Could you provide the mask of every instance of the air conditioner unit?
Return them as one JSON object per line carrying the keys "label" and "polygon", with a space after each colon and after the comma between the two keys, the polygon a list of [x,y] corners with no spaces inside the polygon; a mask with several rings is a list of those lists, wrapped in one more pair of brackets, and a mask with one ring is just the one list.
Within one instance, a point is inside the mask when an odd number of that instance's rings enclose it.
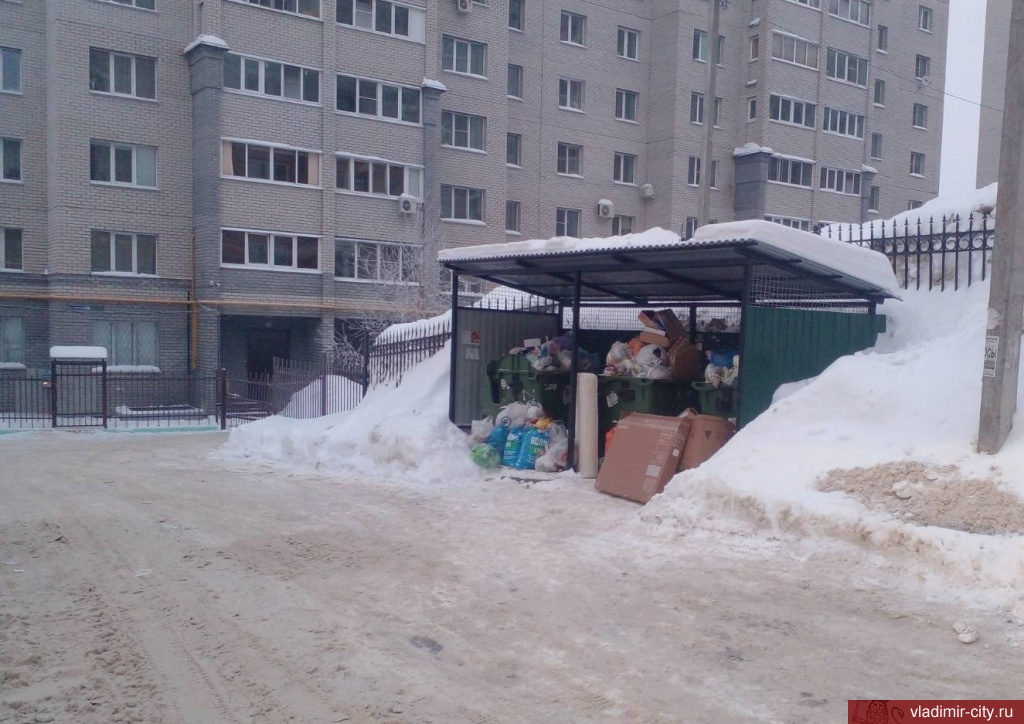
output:
{"label": "air conditioner unit", "polygon": [[919,87],[926,87],[930,86],[931,82],[929,76],[918,77],[917,80]]}
{"label": "air conditioner unit", "polygon": [[647,199],[654,197],[654,188],[653,184],[649,183],[645,183],[640,186],[640,194],[642,198]]}
{"label": "air conditioner unit", "polygon": [[597,208],[596,208],[598,216],[602,218],[612,218],[614,215],[614,203],[611,201],[606,199],[602,199],[597,202]]}
{"label": "air conditioner unit", "polygon": [[417,198],[409,194],[402,194],[398,199],[398,204],[400,213],[405,214],[412,214],[416,212],[417,206]]}
{"label": "air conditioner unit", "polygon": [[467,13],[471,12],[472,8],[472,0],[455,0],[456,9],[460,12]]}

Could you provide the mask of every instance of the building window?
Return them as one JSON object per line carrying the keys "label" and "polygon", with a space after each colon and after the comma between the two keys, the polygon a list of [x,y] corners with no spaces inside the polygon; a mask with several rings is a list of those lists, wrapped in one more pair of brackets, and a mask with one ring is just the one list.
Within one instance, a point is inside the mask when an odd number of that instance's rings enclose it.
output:
{"label": "building window", "polygon": [[580,238],[580,210],[576,209],[560,208],[556,208],[556,221],[555,236]]}
{"label": "building window", "polygon": [[[320,18],[321,14],[320,5],[320,0],[233,0],[237,2],[246,3],[282,12],[300,15],[315,18]],[[134,0],[136,4],[140,4],[144,0]],[[116,2],[124,2],[124,0],[113,0]],[[153,0],[147,0],[151,5]]]}
{"label": "building window", "polygon": [[707,62],[707,47],[708,41],[707,32],[699,29],[694,29],[692,43],[692,58],[699,61]]}
{"label": "building window", "polygon": [[756,97],[751,97],[747,99],[747,121],[755,120],[757,116],[757,101]]}
{"label": "building window", "polygon": [[700,157],[694,156],[689,156],[688,160],[687,183],[692,186],[699,186],[701,182],[701,161]]}
{"label": "building window", "polygon": [[[155,0],[101,0],[99,1],[115,4],[133,7],[146,10],[155,10]],[[16,2],[20,2],[20,0],[13,0]]]}
{"label": "building window", "polygon": [[336,190],[341,191],[389,197],[396,197],[407,194],[420,199],[422,195],[422,168],[378,159],[367,159],[339,154],[336,158]]}
{"label": "building window", "polygon": [[[405,38],[423,43],[424,35],[425,13],[423,9],[403,5],[385,0],[338,0],[336,11],[336,19],[339,24],[370,31]],[[281,0],[273,0],[277,4]]]}
{"label": "building window", "polygon": [[93,321],[92,326],[92,340],[94,345],[106,348],[108,355],[108,364],[112,366],[156,366],[158,361],[157,348],[157,325],[153,322],[105,321]]}
{"label": "building window", "polygon": [[915,78],[921,80],[929,78],[930,74],[930,57],[922,55],[917,55],[915,63]]}
{"label": "building window", "polygon": [[617,37],[617,54],[621,57],[634,60],[638,60],[639,31],[625,27],[619,26]]}
{"label": "building window", "polygon": [[0,321],[0,362],[12,364],[24,364],[25,357],[24,350],[24,326],[23,319],[19,317],[2,317]]}
{"label": "building window", "polygon": [[557,173],[564,175],[581,176],[581,170],[583,147],[579,145],[562,142],[559,142],[557,153]]}
{"label": "building window", "polygon": [[776,59],[815,69],[818,69],[818,45],[809,41],[793,36],[773,31],[772,57]]}
{"label": "building window", "polygon": [[615,114],[616,119],[637,122],[638,92],[621,89],[616,89]]}
{"label": "building window", "polygon": [[926,129],[928,125],[928,106],[920,103],[915,103],[913,106],[913,111],[912,115],[913,121],[913,126],[917,128]]}
{"label": "building window", "polygon": [[521,154],[522,138],[521,134],[507,133],[506,156],[506,165],[520,167],[521,165]]}
{"label": "building window", "polygon": [[138,234],[93,230],[91,234],[91,272],[96,273],[112,273],[147,275],[156,275],[156,236],[151,234]]}
{"label": "building window", "polygon": [[815,124],[816,110],[816,104],[772,94],[769,98],[769,119],[779,122],[813,128]]}
{"label": "building window", "polygon": [[446,219],[483,221],[484,191],[480,189],[441,185],[441,218]]}
{"label": "building window", "polygon": [[562,10],[561,14],[560,27],[560,40],[563,42],[581,46],[585,45],[586,16]]}
{"label": "building window", "polygon": [[766,215],[765,220],[791,228],[793,228],[805,231],[809,231],[810,227],[810,220],[784,216]]}
{"label": "building window", "polygon": [[442,69],[451,72],[482,77],[486,77],[486,62],[487,48],[486,44],[457,38],[446,35],[442,39]]}
{"label": "building window", "polygon": [[584,81],[578,80],[561,78],[559,81],[559,96],[558,103],[559,107],[565,109],[582,111],[584,102]]}
{"label": "building window", "polygon": [[828,167],[822,167],[820,171],[820,188],[843,194],[854,195],[860,195],[861,187],[861,174],[856,172]]}
{"label": "building window", "polygon": [[882,133],[876,133],[871,134],[871,142],[870,157],[873,159],[882,159],[883,139]]}
{"label": "building window", "polygon": [[509,0],[509,9],[508,24],[509,28],[521,31],[524,31],[524,0]]}
{"label": "building window", "polygon": [[23,270],[23,234],[22,229],[16,228],[4,227],[2,229],[3,243],[0,247],[0,270],[11,271],[18,271]]}
{"label": "building window", "polygon": [[7,181],[22,181],[22,165],[21,161],[22,149],[22,141],[19,139],[7,138],[0,138],[0,180]]}
{"label": "building window", "polygon": [[923,31],[932,32],[933,16],[932,9],[925,6],[919,6],[918,28]]}
{"label": "building window", "polygon": [[519,201],[506,201],[505,222],[505,231],[517,233],[520,232],[520,224],[521,206]]}
{"label": "building window", "polygon": [[615,152],[613,166],[613,180],[617,182],[629,184],[635,184],[635,176],[637,155],[619,152]]}
{"label": "building window", "polygon": [[759,35],[754,35],[749,37],[749,60],[752,61],[759,59]]}
{"label": "building window", "polygon": [[402,86],[344,75],[337,75],[336,110],[345,113],[352,113],[416,124],[420,123],[421,92],[418,88]]}
{"label": "building window", "polygon": [[634,217],[627,215],[614,215],[612,219],[612,227],[611,232],[613,236],[619,236],[633,233]]}
{"label": "building window", "polygon": [[222,264],[227,266],[236,265],[278,270],[289,269],[319,271],[319,237],[260,231],[250,231],[235,229],[222,229]]}
{"label": "building window", "polygon": [[717,189],[717,178],[718,160],[712,160],[710,164],[710,168],[709,187],[712,189]]}
{"label": "building window", "polygon": [[290,184],[316,186],[320,185],[320,157],[319,153],[282,146],[276,146],[252,142],[224,140],[222,150],[222,176],[236,177]]}
{"label": "building window", "polygon": [[777,156],[771,156],[769,163],[768,180],[780,183],[810,188],[812,184],[812,162],[799,159]]}
{"label": "building window", "polygon": [[90,143],[90,181],[97,182],[140,187],[155,188],[157,183],[156,154],[156,146],[133,145],[93,139]]}
{"label": "building window", "polygon": [[507,95],[512,98],[523,99],[523,76],[524,74],[523,67],[519,65],[509,64],[507,76]]}
{"label": "building window", "polygon": [[848,111],[825,107],[823,115],[823,131],[860,139],[864,139],[864,130],[865,116]]}
{"label": "building window", "polygon": [[916,200],[910,199],[912,200],[908,200],[907,210],[913,210],[919,208],[923,205],[923,201]]}
{"label": "building window", "polygon": [[878,106],[885,106],[886,85],[885,81],[881,79],[876,79],[874,82],[874,86],[873,103]]}
{"label": "building window", "polygon": [[831,48],[827,48],[827,57],[826,76],[863,87],[867,86],[868,60],[853,54]]}
{"label": "building window", "polygon": [[486,146],[486,118],[479,116],[448,111],[442,111],[441,117],[442,123],[442,144],[447,146],[484,151]]}
{"label": "building window", "polygon": [[910,157],[910,174],[923,177],[925,173],[925,154],[920,152],[911,152]]}
{"label": "building window", "polygon": [[698,226],[698,221],[697,217],[687,216],[684,221],[683,236],[685,240],[693,237]]}
{"label": "building window", "polygon": [[870,3],[865,0],[830,0],[829,11],[831,15],[866,26],[870,26]]}
{"label": "building window", "polygon": [[[690,123],[703,124],[704,120],[704,93],[692,92],[691,96]],[[716,97],[714,107],[713,125],[719,128],[722,102],[722,97]]]}
{"label": "building window", "polygon": [[871,186],[869,194],[868,210],[876,212],[880,209],[880,186]]}
{"label": "building window", "polygon": [[800,4],[813,8],[820,8],[820,0],[786,0],[789,2]]}
{"label": "building window", "polygon": [[223,84],[225,88],[251,94],[320,104],[320,70],[273,61],[246,57],[231,53],[224,55]]}
{"label": "building window", "polygon": [[362,280],[375,282],[408,284],[417,282],[420,267],[421,247],[405,244],[346,239],[335,239],[335,264],[334,277],[341,279]]}
{"label": "building window", "polygon": [[887,52],[888,46],[888,27],[880,24],[877,28],[877,36],[876,49],[880,52]]}
{"label": "building window", "polygon": [[104,93],[150,99],[155,99],[155,58],[131,55],[95,48],[89,48],[89,90]]}
{"label": "building window", "polygon": [[4,47],[0,47],[0,92],[6,92],[17,93],[21,92],[21,50]]}

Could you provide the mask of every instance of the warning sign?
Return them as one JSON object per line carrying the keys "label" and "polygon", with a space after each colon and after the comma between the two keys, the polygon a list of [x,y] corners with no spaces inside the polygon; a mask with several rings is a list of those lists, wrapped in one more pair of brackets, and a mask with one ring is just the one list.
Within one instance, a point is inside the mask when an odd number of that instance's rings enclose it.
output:
{"label": "warning sign", "polygon": [[985,343],[983,370],[983,377],[995,377],[997,357],[998,358],[999,336],[986,336]]}

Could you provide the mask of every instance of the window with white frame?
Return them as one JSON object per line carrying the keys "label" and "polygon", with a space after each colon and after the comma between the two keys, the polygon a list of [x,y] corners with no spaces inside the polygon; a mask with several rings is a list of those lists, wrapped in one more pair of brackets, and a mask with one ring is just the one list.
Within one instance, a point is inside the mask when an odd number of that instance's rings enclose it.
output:
{"label": "window with white frame", "polygon": [[764,220],[791,228],[799,229],[805,231],[810,231],[810,223],[809,219],[805,219],[786,216],[774,215],[766,215]]}
{"label": "window with white frame", "polygon": [[827,55],[826,76],[835,79],[861,86],[866,88],[868,73],[868,60],[854,54],[832,48],[827,48]]}
{"label": "window with white frame", "polygon": [[91,272],[96,273],[111,273],[141,275],[156,275],[157,271],[156,247],[157,237],[152,234],[141,234],[100,230],[91,230]]}
{"label": "window with white frame", "polygon": [[[704,94],[697,92],[691,92],[690,122],[696,124],[703,124],[704,120]],[[722,103],[722,97],[716,97],[714,105],[713,125],[719,128]]]}
{"label": "window with white frame", "polygon": [[522,138],[521,134],[507,133],[506,156],[506,164],[512,166],[521,166],[522,155],[521,150],[522,142]]}
{"label": "window with white frame", "polygon": [[9,138],[5,137],[0,139],[0,180],[7,181],[22,181],[22,143],[21,139]]}
{"label": "window with white frame", "polygon": [[910,152],[910,174],[917,176],[925,176],[925,154],[921,152]]}
{"label": "window with white frame", "polygon": [[506,200],[505,223],[505,231],[517,233],[520,232],[521,216],[521,206],[520,201]]}
{"label": "window with white frame", "polygon": [[635,184],[637,156],[634,154],[619,152],[615,152],[613,164],[613,180],[620,183],[631,184]]}
{"label": "window with white frame", "polygon": [[155,10],[155,0],[100,0],[105,2],[133,7],[146,10]]}
{"label": "window with white frame", "polygon": [[811,188],[812,184],[812,173],[813,163],[802,159],[779,156],[772,156],[769,161],[768,180],[774,182]]}
{"label": "window with white frame", "polygon": [[874,131],[871,136],[870,158],[875,159],[881,159],[883,150],[883,134]]}
{"label": "window with white frame", "polygon": [[584,102],[584,80],[561,78],[559,80],[559,89],[558,106],[563,109],[582,111]]}
{"label": "window with white frame", "polygon": [[820,170],[820,178],[819,185],[821,189],[849,195],[860,195],[861,189],[861,173],[852,171],[824,166]]}
{"label": "window with white frame", "polygon": [[883,25],[877,25],[876,44],[876,49],[880,52],[887,52],[888,48],[888,27]]}
{"label": "window with white frame", "polygon": [[688,156],[687,183],[692,186],[699,186],[701,182],[701,158],[696,156]]}
{"label": "window with white frame", "polygon": [[755,120],[757,116],[757,101],[756,97],[751,97],[747,99],[747,120],[750,121]]}
{"label": "window with white frame", "polygon": [[907,210],[913,210],[919,208],[923,205],[923,202],[919,200],[915,200],[911,199],[912,200],[908,200],[907,206]]}
{"label": "window with white frame", "polygon": [[336,21],[342,25],[408,39],[418,42],[424,42],[425,12],[422,8],[413,7],[385,0],[338,0],[336,8]]}
{"label": "window with white frame", "polygon": [[222,229],[222,266],[240,266],[276,270],[295,270],[316,271],[320,270],[319,257],[319,237],[277,232],[236,229]]}
{"label": "window with white frame", "polygon": [[930,57],[918,54],[915,60],[915,79],[924,79],[930,77]]}
{"label": "window with white frame", "polygon": [[868,207],[869,212],[870,211],[878,212],[880,205],[880,187],[874,185],[870,187]]}
{"label": "window with white frame", "polygon": [[870,3],[866,0],[830,0],[829,14],[865,26],[870,26]]}
{"label": "window with white frame", "polygon": [[560,41],[567,43],[581,46],[585,46],[586,34],[586,16],[563,10],[561,11],[560,26]]}
{"label": "window with white frame", "polygon": [[772,54],[773,58],[814,69],[818,69],[818,58],[819,46],[812,42],[795,36],[773,31]]}
{"label": "window with white frame", "polygon": [[339,238],[335,238],[335,278],[397,284],[418,283],[421,257],[421,247],[408,244]]}
{"label": "window with white frame", "polygon": [[581,234],[580,229],[580,217],[581,213],[579,209],[571,209],[558,207],[556,210],[556,219],[555,236],[580,238]]}
{"label": "window with white frame", "polygon": [[90,178],[92,182],[152,188],[157,186],[156,147],[143,145],[127,144],[103,140],[90,140]]}
{"label": "window with white frame", "polygon": [[108,355],[108,366],[154,366],[158,365],[157,344],[158,336],[156,322],[109,321],[92,321],[92,341],[94,345],[106,348]]}
{"label": "window with white frame", "polygon": [[882,79],[875,79],[874,83],[873,104],[879,106],[885,106],[886,88],[886,82]]}
{"label": "window with white frame", "polygon": [[[234,0],[234,1],[258,6],[286,13],[315,18],[321,18],[320,0]],[[115,0],[115,2],[122,2],[125,0]],[[143,0],[135,0],[136,4]]]}
{"label": "window with white frame", "polygon": [[919,7],[918,28],[923,31],[932,32],[933,18],[933,12],[931,8],[921,5]]}
{"label": "window with white frame", "polygon": [[508,28],[521,31],[524,31],[524,0],[509,0]]}
{"label": "window with white frame", "polygon": [[442,39],[442,69],[451,72],[479,77],[486,77],[487,44],[444,35]]}
{"label": "window with white frame", "polygon": [[696,60],[706,62],[708,49],[708,36],[707,32],[699,29],[694,29],[693,32],[691,57]]}
{"label": "window with white frame", "polygon": [[859,139],[864,139],[864,132],[865,116],[860,114],[833,108],[825,106],[823,114],[823,131]]}
{"label": "window with white frame", "polygon": [[336,109],[343,113],[350,113],[416,124],[420,124],[421,89],[339,74],[337,80]]}
{"label": "window with white frame", "polygon": [[19,317],[0,317],[0,362],[11,364],[25,364],[25,339],[23,318]]}
{"label": "window with white frame", "polygon": [[920,103],[913,103],[912,120],[913,126],[917,128],[926,129],[928,125],[928,106]]}
{"label": "window with white frame", "polygon": [[622,89],[616,89],[615,110],[615,117],[619,120],[637,122],[638,96],[638,92]]}
{"label": "window with white frame", "polygon": [[804,5],[808,7],[815,8],[820,8],[820,0],[787,0],[787,1],[795,4],[799,4]]}
{"label": "window with white frame", "polygon": [[422,198],[422,183],[423,171],[422,167],[378,159],[361,158],[357,156],[338,154],[336,158],[336,190],[346,192],[388,197],[392,198],[407,194],[417,198]]}
{"label": "window with white frame", "polygon": [[524,77],[524,71],[522,66],[513,64],[509,64],[507,74],[507,96],[519,99],[523,99]]}
{"label": "window with white frame", "polygon": [[564,175],[581,176],[582,160],[583,146],[564,142],[559,142],[557,150],[557,173]]}
{"label": "window with white frame", "polygon": [[262,96],[319,104],[320,100],[320,70],[269,60],[241,56],[233,53],[226,53],[223,62],[223,84],[226,89]]}
{"label": "window with white frame", "polygon": [[283,146],[253,142],[225,139],[222,143],[222,176],[233,177],[300,185],[320,186],[320,156],[318,152]]}
{"label": "window with white frame", "polygon": [[149,99],[155,99],[155,58],[122,53],[96,48],[89,48],[89,88],[93,91],[103,93]]}
{"label": "window with white frame", "polygon": [[441,185],[441,219],[475,221],[482,222],[484,215],[484,199],[485,193],[483,189],[479,189],[446,185]]}
{"label": "window with white frame", "polygon": [[0,47],[0,92],[21,93],[21,50],[7,47]]}
{"label": "window with white frame", "polygon": [[717,180],[718,160],[711,160],[710,166],[709,187],[712,189],[718,189]]}
{"label": "window with white frame", "polygon": [[693,237],[698,227],[699,221],[697,217],[687,216],[685,219],[683,227],[683,239],[689,239]]}
{"label": "window with white frame", "polygon": [[23,232],[21,228],[1,227],[3,242],[0,246],[0,271],[23,271]]}
{"label": "window with white frame", "polygon": [[611,235],[616,236],[624,235],[633,233],[634,220],[634,216],[615,214],[612,219]]}
{"label": "window with white frame", "polygon": [[451,147],[484,151],[486,147],[486,117],[444,110],[441,115],[442,125],[442,144]]}
{"label": "window with white frame", "polygon": [[769,98],[769,118],[774,121],[811,128],[815,127],[816,109],[816,104],[773,94]]}
{"label": "window with white frame", "polygon": [[638,60],[639,31],[619,25],[617,35],[617,52],[618,56],[629,59]]}

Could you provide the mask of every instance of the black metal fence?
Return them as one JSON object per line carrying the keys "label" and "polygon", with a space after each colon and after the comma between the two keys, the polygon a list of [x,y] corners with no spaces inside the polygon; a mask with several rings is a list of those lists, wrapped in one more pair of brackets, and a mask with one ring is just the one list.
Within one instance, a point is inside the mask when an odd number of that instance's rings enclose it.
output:
{"label": "black metal fence", "polygon": [[392,327],[384,331],[375,341],[368,351],[366,362],[366,378],[369,385],[388,384],[398,384],[407,370],[431,356],[443,348],[451,336],[451,321],[449,315],[441,317]]}
{"label": "black metal fence", "polygon": [[827,237],[870,248],[886,255],[890,260],[900,286],[909,289],[958,289],[986,279],[990,272],[992,251],[995,239],[995,226],[989,213],[974,213],[963,219],[958,215],[937,220],[929,218],[926,224],[919,217],[913,224],[909,220],[873,223],[864,225],[834,225],[823,228],[818,232]]}

